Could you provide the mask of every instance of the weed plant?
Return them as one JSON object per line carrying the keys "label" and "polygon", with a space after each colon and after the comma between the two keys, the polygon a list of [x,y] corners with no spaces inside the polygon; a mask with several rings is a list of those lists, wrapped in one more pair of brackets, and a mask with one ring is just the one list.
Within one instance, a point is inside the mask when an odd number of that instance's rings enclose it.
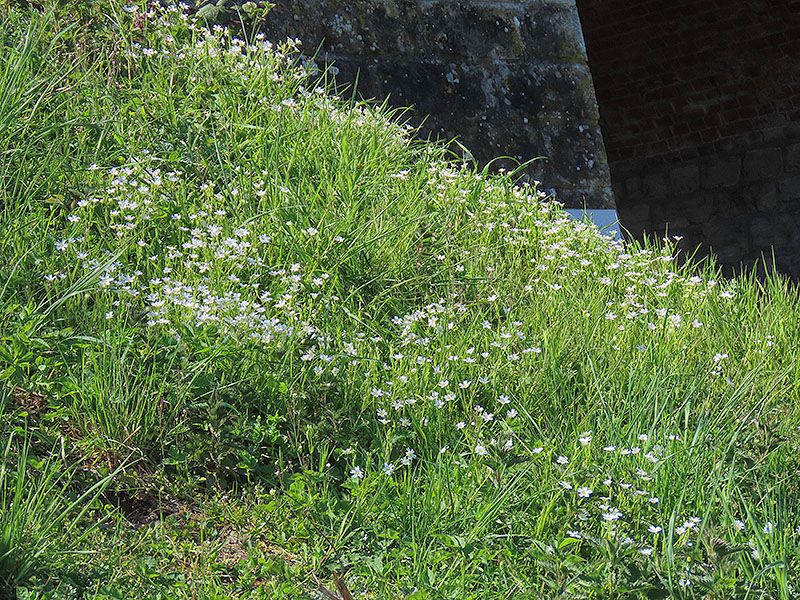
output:
{"label": "weed plant", "polygon": [[[87,508],[73,518],[95,523],[82,537],[48,537],[51,511],[28,521],[0,516],[0,579],[21,598],[294,598],[359,596],[369,598],[793,598],[798,564],[798,302],[796,292],[778,277],[723,279],[714,265],[678,264],[673,238],[653,246],[614,241],[587,223],[571,221],[552,197],[452,159],[443,148],[415,140],[397,111],[338,98],[295,41],[270,42],[261,34],[197,22],[180,6],[88,4],[72,10],[54,5],[40,10],[6,7],[0,54],[0,228],[0,377],[5,455],[0,483],[3,515],[22,514],[24,503]],[[26,496],[10,469],[23,477],[30,453],[81,477],[56,485],[49,474]],[[61,553],[62,561],[45,561],[41,547]]]}

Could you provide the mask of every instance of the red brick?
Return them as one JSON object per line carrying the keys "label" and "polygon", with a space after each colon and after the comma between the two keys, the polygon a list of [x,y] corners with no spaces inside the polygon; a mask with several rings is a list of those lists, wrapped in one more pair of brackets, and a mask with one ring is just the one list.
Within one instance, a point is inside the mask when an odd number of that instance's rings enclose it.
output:
{"label": "red brick", "polygon": [[748,120],[758,116],[759,112],[757,107],[740,107],[738,110],[738,118]]}
{"label": "red brick", "polygon": [[757,99],[754,95],[750,94],[740,95],[737,99],[740,106],[747,107],[757,106],[759,103]]}
{"label": "red brick", "polygon": [[738,98],[733,98],[724,101],[720,103],[719,108],[724,111],[725,111],[737,108],[740,106],[740,102]]}
{"label": "red brick", "polygon": [[721,124],[721,120],[720,116],[718,112],[714,112],[706,115],[706,116],[703,120],[703,127],[708,128],[714,128]]}
{"label": "red brick", "polygon": [[705,144],[711,144],[721,138],[719,131],[715,128],[707,129],[700,132],[701,141]]}
{"label": "red brick", "polygon": [[671,127],[670,130],[670,134],[674,136],[691,133],[692,129],[687,122],[681,122],[683,123],[678,123]]}

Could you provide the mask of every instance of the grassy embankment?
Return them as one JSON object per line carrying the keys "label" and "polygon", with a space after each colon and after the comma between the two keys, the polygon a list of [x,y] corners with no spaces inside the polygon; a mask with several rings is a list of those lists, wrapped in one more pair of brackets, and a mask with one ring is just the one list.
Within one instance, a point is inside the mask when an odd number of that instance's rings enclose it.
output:
{"label": "grassy embankment", "polygon": [[41,598],[308,598],[316,588],[367,598],[796,598],[800,528],[798,480],[798,300],[779,280],[721,279],[712,268],[692,272],[675,264],[669,249],[618,245],[565,215],[541,194],[449,161],[443,149],[415,141],[382,110],[333,98],[297,61],[293,46],[195,29],[177,12],[129,12],[109,3],[41,14],[4,5],[0,67],[0,451],[0,597]]}

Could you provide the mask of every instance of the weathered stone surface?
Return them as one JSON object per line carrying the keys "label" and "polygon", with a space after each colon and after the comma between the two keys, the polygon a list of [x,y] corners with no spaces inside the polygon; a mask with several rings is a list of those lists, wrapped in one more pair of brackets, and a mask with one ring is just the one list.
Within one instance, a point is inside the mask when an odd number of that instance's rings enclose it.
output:
{"label": "weathered stone surface", "polygon": [[741,161],[738,157],[726,158],[721,158],[716,157],[703,161],[701,171],[702,187],[705,189],[712,189],[736,185],[739,181],[741,168]]}
{"label": "weathered stone surface", "polygon": [[735,264],[749,257],[750,243],[749,218],[738,216],[715,218],[703,226],[703,238],[708,240],[714,254],[718,256],[719,260],[724,263]]}
{"label": "weathered stone surface", "polygon": [[668,196],[669,190],[666,179],[661,173],[654,172],[652,173],[645,173],[642,179],[642,189],[645,196],[654,199],[662,199]]}
{"label": "weathered stone surface", "polygon": [[748,181],[753,181],[777,177],[783,170],[783,162],[780,148],[766,148],[762,149],[749,150],[745,154],[743,164],[743,171],[744,179]]}
{"label": "weathered stone surface", "polygon": [[775,245],[779,248],[791,244],[795,244],[800,242],[800,234],[794,224],[799,215],[790,215],[783,213],[775,213],[761,217],[758,217],[752,220],[751,231],[754,240],[757,240],[757,247],[761,249],[767,248],[771,245]]}
{"label": "weathered stone surface", "polygon": [[[707,221],[713,213],[715,202],[714,196],[704,193],[697,193],[683,197],[673,205],[673,214],[681,217],[693,225],[701,224]],[[670,219],[674,222],[674,216]]]}
{"label": "weathered stone surface", "polygon": [[649,230],[651,221],[650,204],[645,202],[634,204],[627,203],[618,209],[619,216],[623,229],[635,237],[639,237],[645,232]]}
{"label": "weathered stone surface", "polygon": [[782,202],[791,205],[797,206],[800,202],[800,174],[783,179],[778,186],[778,193]]}
{"label": "weathered stone surface", "polygon": [[582,62],[576,53],[574,32],[581,30],[576,11],[567,4],[548,2],[490,3],[437,1],[427,4],[423,10],[425,18],[419,22],[419,40],[434,55],[460,58],[468,56],[508,60],[549,60],[563,62]]}
{"label": "weathered stone surface", "polygon": [[785,152],[786,158],[786,171],[791,173],[800,171],[800,143],[788,145]]}
{"label": "weathered stone surface", "polygon": [[624,181],[624,186],[618,186],[622,189],[618,192],[615,188],[615,192],[618,197],[629,198],[635,201],[636,198],[641,197],[642,193],[642,179],[637,175],[628,175]]}
{"label": "weathered stone surface", "polygon": [[757,211],[762,212],[772,211],[777,206],[777,187],[775,183],[771,181],[765,181],[760,183],[743,186],[743,192],[749,196],[749,201],[748,205],[752,207]]}
{"label": "weathered stone surface", "polygon": [[285,0],[269,13],[265,31],[271,38],[298,37],[319,65],[333,64],[337,69],[337,83],[357,83],[358,96],[388,101],[392,106],[415,108],[409,116],[422,137],[456,138],[481,165],[503,155],[509,158],[492,162],[493,168],[512,168],[518,163],[542,156],[523,171],[528,178],[541,181],[543,190],[556,190],[558,199],[570,207],[610,208],[614,206],[595,96],[574,0],[461,0]]}
{"label": "weathered stone surface", "polygon": [[759,246],[766,248],[774,244],[775,224],[775,218],[773,214],[769,216],[759,216],[752,219],[750,226],[750,232],[753,239],[759,241]]}
{"label": "weathered stone surface", "polygon": [[670,170],[670,180],[672,193],[677,195],[684,194],[688,194],[697,191],[700,185],[700,177],[698,164],[693,163],[683,164]]}

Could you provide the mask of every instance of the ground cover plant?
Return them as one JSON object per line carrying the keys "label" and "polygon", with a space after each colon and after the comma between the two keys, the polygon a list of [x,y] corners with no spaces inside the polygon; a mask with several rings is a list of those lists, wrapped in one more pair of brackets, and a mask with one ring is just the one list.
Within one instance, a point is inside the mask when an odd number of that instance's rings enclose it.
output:
{"label": "ground cover plant", "polygon": [[702,268],[676,261],[674,239],[651,246],[615,242],[587,224],[569,220],[556,201],[508,176],[483,174],[432,144],[418,142],[391,110],[338,97],[295,40],[269,41],[248,26],[228,29],[200,18],[182,6],[92,2],[42,6],[3,3],[0,54],[0,440],[0,598],[795,598],[800,532],[798,473],[798,302],[795,290],[777,277],[723,279],[711,263]]}

